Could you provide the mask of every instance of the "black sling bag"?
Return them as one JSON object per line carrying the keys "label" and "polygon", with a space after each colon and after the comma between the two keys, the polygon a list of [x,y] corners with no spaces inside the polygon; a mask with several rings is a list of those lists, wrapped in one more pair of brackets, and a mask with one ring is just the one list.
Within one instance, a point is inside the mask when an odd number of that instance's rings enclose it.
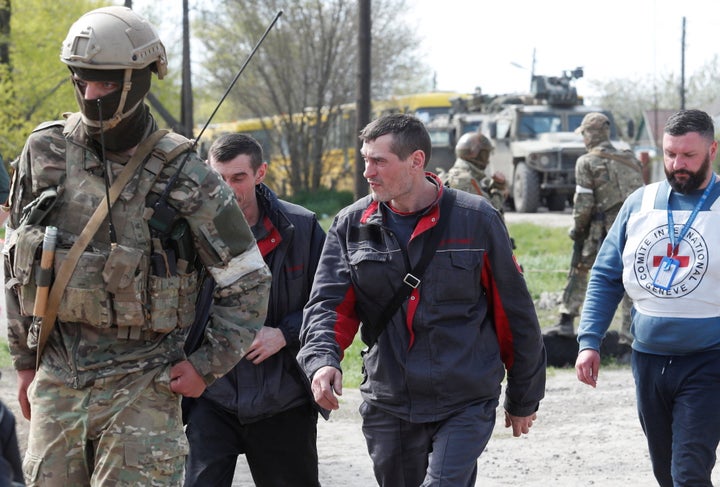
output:
{"label": "black sling bag", "polygon": [[450,217],[450,211],[456,199],[455,192],[446,188],[440,204],[440,218],[436,226],[430,230],[431,234],[428,241],[424,247],[420,259],[412,270],[406,274],[400,287],[390,302],[386,305],[378,319],[374,324],[370,323],[366,316],[361,316],[362,324],[361,336],[368,349],[374,345],[380,335],[385,329],[387,324],[413,290],[420,285],[423,274],[436,251]]}

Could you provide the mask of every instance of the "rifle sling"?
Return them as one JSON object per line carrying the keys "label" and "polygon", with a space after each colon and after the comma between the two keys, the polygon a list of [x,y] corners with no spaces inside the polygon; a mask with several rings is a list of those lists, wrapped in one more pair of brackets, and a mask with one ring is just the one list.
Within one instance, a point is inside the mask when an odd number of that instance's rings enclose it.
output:
{"label": "rifle sling", "polygon": [[371,338],[372,342],[367,344],[371,348],[377,340],[379,336],[385,329],[390,320],[413,290],[419,286],[426,268],[435,253],[450,218],[450,211],[456,199],[456,195],[453,191],[446,188],[440,204],[440,216],[438,222],[432,230],[429,238],[423,249],[420,259],[412,270],[405,276],[400,287],[390,302],[383,310],[377,322],[373,325],[367,323],[374,332]]}
{"label": "rifle sling", "polygon": [[141,143],[116,180],[109,190],[110,201],[105,197],[96,209],[83,230],[69,251],[65,259],[61,264],[49,293],[47,307],[41,322],[36,355],[36,369],[39,368],[40,359],[50,334],[54,328],[58,310],[65,289],[83,252],[103,222],[107,214],[109,206],[113,205],[126,185],[136,172],[138,168],[149,158],[156,143],[169,132],[165,129],[156,131]]}

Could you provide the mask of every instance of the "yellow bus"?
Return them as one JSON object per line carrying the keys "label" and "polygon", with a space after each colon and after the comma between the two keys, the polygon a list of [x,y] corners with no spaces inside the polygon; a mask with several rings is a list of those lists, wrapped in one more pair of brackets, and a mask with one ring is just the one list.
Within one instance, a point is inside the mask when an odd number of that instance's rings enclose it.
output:
{"label": "yellow bus", "polygon": [[447,115],[452,107],[452,99],[464,96],[456,92],[439,91],[437,92],[429,92],[398,96],[385,100],[375,102],[373,106],[376,115],[383,115],[389,113],[408,113],[416,116],[426,124],[438,116],[443,115]]}
{"label": "yellow bus", "polygon": [[[259,141],[263,148],[265,158],[268,163],[268,183],[282,195],[291,193],[288,182],[292,167],[289,152],[289,141],[283,129],[289,122],[307,134],[308,145],[312,144],[311,132],[318,118],[311,110],[290,117],[280,115],[258,118],[249,118],[228,122],[209,124],[198,147],[201,156],[206,157],[207,151],[213,141],[221,135],[228,133],[245,133]],[[331,117],[326,136],[323,141],[320,181],[321,186],[338,190],[354,190],[354,170],[357,135],[354,102],[338,106],[331,114],[323,114],[323,122]],[[373,101],[371,116],[375,117],[390,113],[410,113],[427,123],[440,115],[446,115],[452,107],[451,100],[463,95],[453,92],[429,92],[393,97],[386,100]],[[302,151],[309,159],[302,162],[308,165],[312,152],[311,146]]]}

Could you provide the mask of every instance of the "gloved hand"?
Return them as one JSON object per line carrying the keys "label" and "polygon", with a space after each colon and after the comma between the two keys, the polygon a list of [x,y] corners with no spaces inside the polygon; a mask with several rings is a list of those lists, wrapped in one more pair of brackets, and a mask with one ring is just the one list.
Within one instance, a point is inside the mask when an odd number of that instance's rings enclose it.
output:
{"label": "gloved hand", "polygon": [[578,230],[574,227],[573,227],[569,229],[568,235],[571,240],[576,241],[582,241],[586,239],[587,235],[584,231],[580,231]]}
{"label": "gloved hand", "polygon": [[503,188],[507,181],[505,176],[502,172],[498,171],[497,171],[492,174],[492,179],[493,183],[499,187],[502,186]]}

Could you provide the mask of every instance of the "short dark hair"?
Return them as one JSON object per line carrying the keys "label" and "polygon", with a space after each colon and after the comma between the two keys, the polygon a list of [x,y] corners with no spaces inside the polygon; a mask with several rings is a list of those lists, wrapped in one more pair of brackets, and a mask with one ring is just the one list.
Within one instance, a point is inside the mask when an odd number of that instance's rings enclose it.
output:
{"label": "short dark hair", "polygon": [[670,116],[665,125],[664,132],[669,135],[674,136],[680,136],[692,132],[696,132],[703,138],[710,142],[714,141],[715,134],[714,123],[710,115],[703,111],[695,109],[688,109],[679,111]]}
{"label": "short dark hair", "polygon": [[216,162],[223,163],[230,161],[239,155],[249,155],[252,168],[255,171],[260,167],[263,161],[263,152],[262,147],[258,141],[252,137],[248,135],[240,133],[230,133],[218,137],[212,144],[208,151],[209,158]]}
{"label": "short dark hair", "polygon": [[419,150],[423,151],[425,155],[425,166],[430,161],[432,147],[430,137],[425,126],[422,121],[412,115],[404,114],[391,114],[382,116],[366,125],[360,133],[359,137],[363,142],[372,141],[384,135],[389,134],[393,135],[393,141],[391,145],[391,151],[401,159],[405,159],[411,155],[414,151]]}

